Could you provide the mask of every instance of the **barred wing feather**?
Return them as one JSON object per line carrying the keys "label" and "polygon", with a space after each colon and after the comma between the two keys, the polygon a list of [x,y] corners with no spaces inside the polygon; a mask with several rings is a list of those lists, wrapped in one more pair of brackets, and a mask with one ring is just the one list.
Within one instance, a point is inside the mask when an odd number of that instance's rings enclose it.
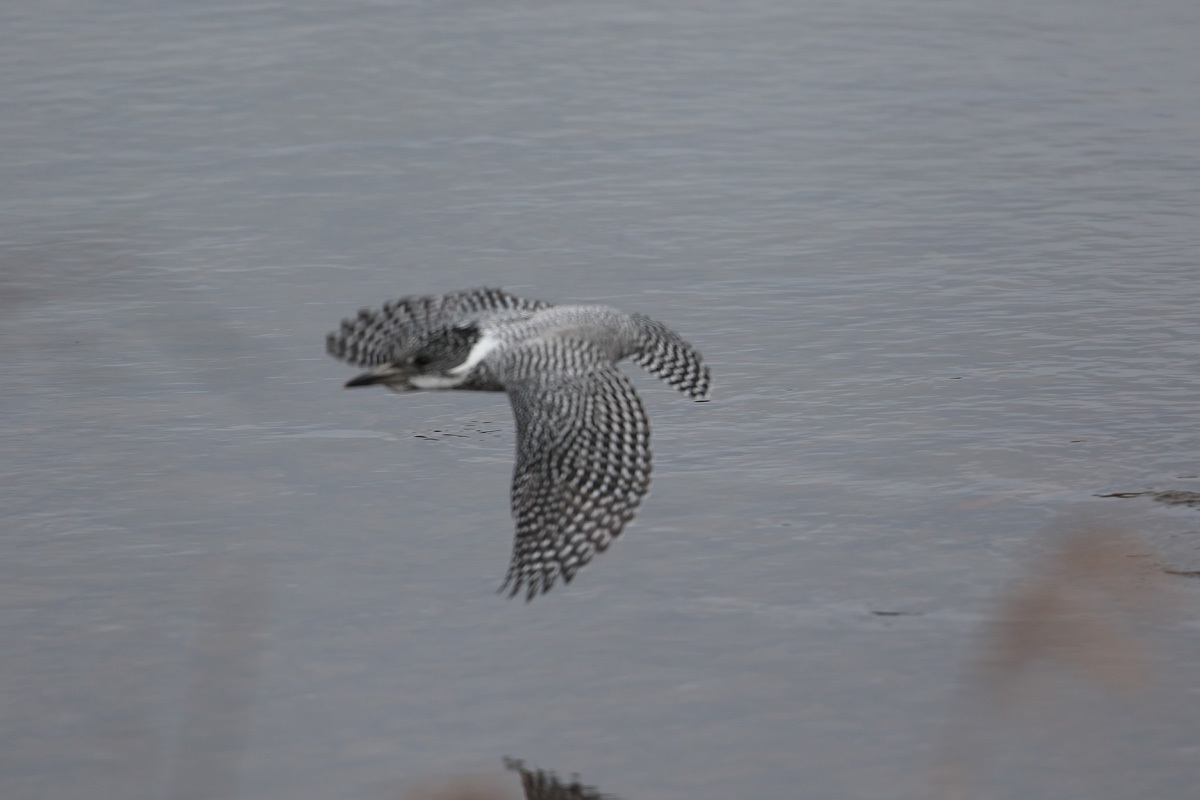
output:
{"label": "barred wing feather", "polygon": [[425,337],[454,325],[469,323],[484,317],[521,318],[538,310],[551,307],[551,303],[517,297],[499,289],[478,288],[434,296],[409,296],[387,303],[379,309],[362,308],[356,317],[344,319],[338,330],[328,334],[326,342],[327,352],[336,358],[357,366],[372,367],[391,362],[420,342]]}
{"label": "barred wing feather", "polygon": [[631,519],[649,487],[651,467],[649,427],[645,411],[629,379],[587,342],[556,337],[527,343],[513,352],[504,378],[517,422],[517,456],[512,485],[512,508],[517,527],[511,564],[502,589],[516,595],[524,586],[528,600],[550,589],[560,575],[567,583],[597,552],[603,552]]}

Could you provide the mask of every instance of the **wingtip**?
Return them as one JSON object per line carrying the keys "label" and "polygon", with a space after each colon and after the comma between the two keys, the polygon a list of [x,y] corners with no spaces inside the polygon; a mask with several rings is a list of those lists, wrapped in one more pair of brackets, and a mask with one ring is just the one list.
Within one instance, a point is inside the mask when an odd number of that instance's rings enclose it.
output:
{"label": "wingtip", "polygon": [[[498,594],[507,593],[510,600],[514,598],[524,589],[525,593],[525,603],[529,603],[538,596],[547,594],[555,583],[555,575],[545,575],[530,577],[523,576],[518,574],[507,577],[504,582],[497,590]],[[569,583],[570,579],[564,577],[564,582]]]}
{"label": "wingtip", "polygon": [[507,593],[507,599],[511,600],[519,593],[523,585],[523,581],[520,576],[510,573],[505,579],[501,586],[497,590],[497,594],[503,594]]}

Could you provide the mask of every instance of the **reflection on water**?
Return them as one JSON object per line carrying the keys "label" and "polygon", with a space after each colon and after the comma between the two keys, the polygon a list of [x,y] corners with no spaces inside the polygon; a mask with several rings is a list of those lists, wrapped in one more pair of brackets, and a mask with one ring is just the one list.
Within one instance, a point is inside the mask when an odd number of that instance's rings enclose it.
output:
{"label": "reflection on water", "polygon": [[528,769],[520,759],[505,758],[504,762],[507,769],[518,772],[520,776],[526,800],[606,800],[618,800],[614,796],[602,794],[596,788],[582,785],[575,776],[566,782],[552,771]]}
{"label": "reflection on water", "polygon": [[[503,761],[505,768],[520,775],[523,800],[620,800],[614,796],[601,793],[596,788],[582,785],[577,778],[563,779],[552,771],[527,768],[522,760],[505,757]],[[453,781],[419,788],[404,794],[405,800],[513,800],[513,796],[506,786],[496,779],[482,777],[464,778]]]}

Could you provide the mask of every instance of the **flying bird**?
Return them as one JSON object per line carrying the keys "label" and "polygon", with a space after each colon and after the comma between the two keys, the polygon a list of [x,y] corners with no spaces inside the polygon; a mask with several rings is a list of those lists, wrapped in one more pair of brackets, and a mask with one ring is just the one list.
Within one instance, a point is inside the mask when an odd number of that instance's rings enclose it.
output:
{"label": "flying bird", "polygon": [[329,354],[352,365],[370,369],[345,383],[346,388],[379,385],[397,392],[444,389],[508,392],[517,425],[517,449],[510,500],[516,528],[511,564],[501,589],[515,596],[524,586],[527,600],[550,590],[560,575],[566,583],[599,552],[603,552],[632,519],[650,484],[651,460],[648,417],[629,379],[615,366],[627,357],[698,402],[708,398],[710,373],[697,350],[664,325],[648,317],[598,305],[559,305],[517,297],[495,288],[477,288],[442,295],[404,297],[376,309],[363,309],[326,337]]}

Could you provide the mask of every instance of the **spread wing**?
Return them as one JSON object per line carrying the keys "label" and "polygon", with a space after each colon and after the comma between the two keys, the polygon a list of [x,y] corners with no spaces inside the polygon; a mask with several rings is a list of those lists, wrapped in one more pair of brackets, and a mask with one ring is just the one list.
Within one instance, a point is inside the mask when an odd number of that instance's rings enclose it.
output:
{"label": "spread wing", "polygon": [[567,582],[598,552],[603,552],[632,518],[650,484],[651,460],[648,419],[629,379],[595,348],[583,341],[553,337],[530,342],[515,349],[507,361],[504,378],[517,421],[517,455],[512,488],[512,510],[517,524],[512,561],[501,591],[509,588],[511,597],[525,587],[528,600],[552,587],[559,575]]}
{"label": "spread wing", "polygon": [[357,366],[370,367],[391,363],[421,344],[428,336],[456,325],[470,323],[484,316],[519,318],[552,305],[547,302],[516,297],[500,289],[477,288],[435,296],[409,296],[390,302],[378,309],[361,309],[356,317],[345,319],[338,330],[328,334],[326,342],[327,352],[336,358]]}

